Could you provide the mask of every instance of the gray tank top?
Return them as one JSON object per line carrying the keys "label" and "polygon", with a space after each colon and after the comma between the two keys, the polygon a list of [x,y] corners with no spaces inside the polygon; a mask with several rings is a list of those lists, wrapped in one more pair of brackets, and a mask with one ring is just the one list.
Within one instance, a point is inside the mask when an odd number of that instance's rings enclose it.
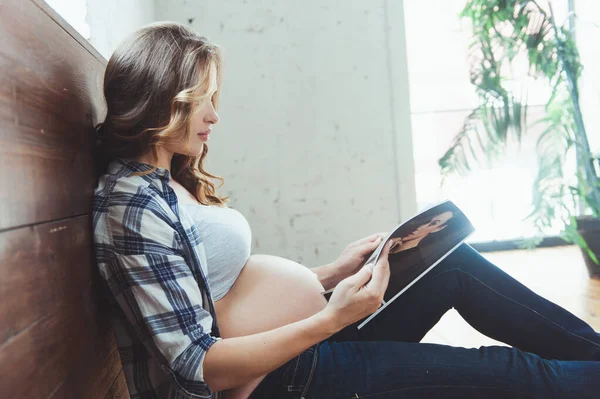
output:
{"label": "gray tank top", "polygon": [[250,227],[245,217],[238,211],[228,207],[208,206],[200,204],[180,203],[180,207],[185,211],[194,223],[198,230],[204,245],[207,261],[208,281],[214,301],[221,299],[230,290],[250,255],[252,238]]}

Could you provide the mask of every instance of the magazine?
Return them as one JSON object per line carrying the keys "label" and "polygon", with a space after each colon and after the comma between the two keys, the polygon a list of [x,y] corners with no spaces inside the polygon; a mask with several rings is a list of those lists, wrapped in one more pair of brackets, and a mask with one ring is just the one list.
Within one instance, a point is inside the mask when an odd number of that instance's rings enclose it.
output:
{"label": "magazine", "polygon": [[452,201],[445,201],[422,211],[417,215],[396,227],[378,247],[367,260],[364,265],[373,264],[377,262],[385,244],[391,240],[395,242],[389,252],[390,276],[388,287],[384,295],[382,306],[375,312],[358,325],[359,330],[431,270],[465,241],[467,237],[473,233],[475,229],[463,212]]}

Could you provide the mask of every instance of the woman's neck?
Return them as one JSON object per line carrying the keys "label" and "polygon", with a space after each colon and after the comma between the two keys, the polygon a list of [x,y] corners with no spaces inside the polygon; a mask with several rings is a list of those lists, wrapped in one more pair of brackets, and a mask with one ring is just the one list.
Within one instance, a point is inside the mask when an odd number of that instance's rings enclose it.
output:
{"label": "woman's neck", "polygon": [[168,170],[170,172],[171,161],[173,156],[173,153],[159,146],[157,153],[158,157],[156,159],[151,152],[146,152],[146,153],[134,158],[135,161],[148,164]]}

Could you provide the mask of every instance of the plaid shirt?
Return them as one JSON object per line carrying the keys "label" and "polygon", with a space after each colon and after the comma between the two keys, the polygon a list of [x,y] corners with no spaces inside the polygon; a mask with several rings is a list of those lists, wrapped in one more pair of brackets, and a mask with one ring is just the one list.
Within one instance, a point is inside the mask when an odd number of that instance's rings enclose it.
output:
{"label": "plaid shirt", "polygon": [[161,168],[141,176],[135,173],[150,171],[152,166],[118,158],[109,166],[107,174],[102,176],[95,192],[93,208],[93,223],[96,260],[102,276],[107,283],[115,304],[115,325],[117,341],[131,399],[217,398],[217,394],[212,395],[203,377],[203,360],[208,349],[219,339],[213,302],[207,280],[206,259],[203,245],[197,230],[185,214],[179,212],[177,197],[168,184],[170,172]]}

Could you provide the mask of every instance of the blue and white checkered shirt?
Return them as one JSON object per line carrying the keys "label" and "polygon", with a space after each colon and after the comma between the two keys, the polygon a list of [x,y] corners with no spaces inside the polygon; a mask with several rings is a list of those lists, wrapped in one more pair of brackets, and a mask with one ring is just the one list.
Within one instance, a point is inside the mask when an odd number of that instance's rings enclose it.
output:
{"label": "blue and white checkered shirt", "polygon": [[153,169],[150,165],[123,159],[118,159],[111,163],[106,174],[101,177],[94,196],[93,221],[96,261],[101,274],[107,283],[115,303],[117,341],[131,398],[136,399],[215,398],[203,378],[203,361],[208,350],[219,338],[213,302],[207,280],[206,259],[203,245],[194,224],[179,211],[176,195],[168,184],[170,177],[169,171],[160,168],[148,174],[139,175]]}

